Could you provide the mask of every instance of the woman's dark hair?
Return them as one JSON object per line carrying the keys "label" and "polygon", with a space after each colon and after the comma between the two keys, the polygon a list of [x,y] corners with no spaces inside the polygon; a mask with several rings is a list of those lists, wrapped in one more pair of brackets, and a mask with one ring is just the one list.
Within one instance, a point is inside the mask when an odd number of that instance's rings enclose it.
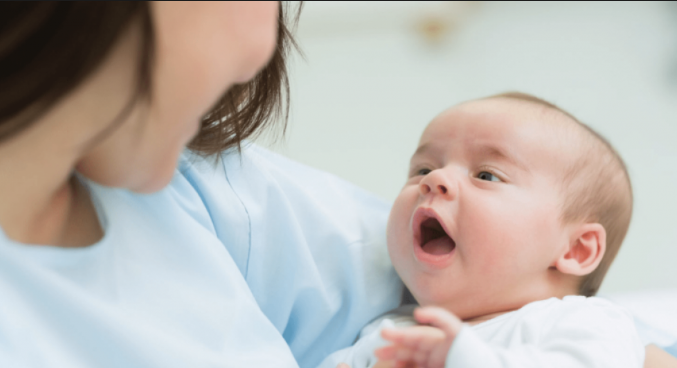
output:
{"label": "woman's dark hair", "polygon": [[[124,30],[134,21],[140,21],[142,35],[141,50],[138,62],[137,88],[123,114],[141,97],[150,97],[150,83],[154,46],[153,26],[149,2],[1,2],[0,7],[0,141],[7,139],[27,127],[78,86],[100,66]],[[286,8],[280,3],[277,47],[272,58],[265,68],[250,82],[232,87],[203,118],[200,132],[189,145],[191,149],[204,155],[211,155],[232,147],[240,147],[241,141],[257,133],[280,117],[283,130],[288,113],[289,88],[286,71],[286,57],[290,48],[296,45],[287,27]]]}

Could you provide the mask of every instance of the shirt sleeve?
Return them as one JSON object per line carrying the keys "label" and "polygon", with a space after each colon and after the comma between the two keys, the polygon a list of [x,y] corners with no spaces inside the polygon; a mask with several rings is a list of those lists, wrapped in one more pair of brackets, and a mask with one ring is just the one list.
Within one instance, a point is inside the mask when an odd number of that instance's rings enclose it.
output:
{"label": "shirt sleeve", "polygon": [[[631,316],[618,308],[597,305],[593,308],[573,308],[550,315],[549,321],[542,321],[545,327],[542,331],[542,335],[535,341],[512,342],[508,347],[494,345],[483,341],[471,327],[464,326],[454,342],[447,356],[445,368],[528,368],[532,367],[591,368],[616,367],[639,368],[643,366],[644,358],[644,348],[635,330]],[[512,340],[519,340],[519,336],[515,335]]]}
{"label": "shirt sleeve", "polygon": [[194,160],[190,166],[184,165],[183,173],[197,190],[211,218],[203,220],[220,238],[240,270],[261,309],[286,340],[301,367],[316,367],[328,354],[351,345],[362,327],[376,316],[394,308],[399,304],[402,285],[389,260],[385,243],[385,230],[390,204],[332,175],[295,162],[247,142],[240,155],[235,151],[224,153],[216,167],[204,160]]}

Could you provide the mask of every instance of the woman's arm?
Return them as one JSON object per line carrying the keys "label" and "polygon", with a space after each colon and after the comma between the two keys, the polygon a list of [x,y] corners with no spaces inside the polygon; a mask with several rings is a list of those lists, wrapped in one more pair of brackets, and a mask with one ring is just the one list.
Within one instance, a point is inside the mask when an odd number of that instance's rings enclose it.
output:
{"label": "woman's arm", "polygon": [[644,364],[644,368],[677,368],[677,358],[674,357],[658,347],[652,344],[646,347],[646,356]]}
{"label": "woman's arm", "polygon": [[334,176],[305,166],[251,144],[246,143],[240,154],[233,152],[222,154],[220,164],[189,155],[181,162],[180,171],[190,185],[185,191],[197,190],[197,199],[181,200],[191,205],[200,200],[204,203],[206,215],[199,219],[219,237],[246,281],[261,310],[284,337],[300,366],[317,366],[329,353],[350,346],[361,329],[376,316],[398,306],[403,287],[390,262],[385,244],[385,230],[389,204]]}

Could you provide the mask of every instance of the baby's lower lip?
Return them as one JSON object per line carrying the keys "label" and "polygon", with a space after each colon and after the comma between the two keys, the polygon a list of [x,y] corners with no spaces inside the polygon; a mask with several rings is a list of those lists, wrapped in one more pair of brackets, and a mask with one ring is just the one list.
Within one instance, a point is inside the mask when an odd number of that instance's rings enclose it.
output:
{"label": "baby's lower lip", "polygon": [[456,247],[454,247],[450,252],[442,254],[432,254],[424,251],[421,245],[417,241],[414,245],[414,254],[417,260],[422,263],[428,266],[436,269],[440,269],[445,268],[450,264],[455,253]]}

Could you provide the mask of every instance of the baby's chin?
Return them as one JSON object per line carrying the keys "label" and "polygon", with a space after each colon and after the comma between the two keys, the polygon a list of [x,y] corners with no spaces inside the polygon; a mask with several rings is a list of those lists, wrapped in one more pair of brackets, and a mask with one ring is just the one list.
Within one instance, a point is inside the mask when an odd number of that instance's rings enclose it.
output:
{"label": "baby's chin", "polygon": [[533,285],[523,285],[513,288],[508,286],[498,289],[495,286],[498,282],[494,283],[494,287],[475,285],[471,287],[457,289],[440,287],[442,281],[438,280],[437,284],[429,280],[426,284],[418,283],[411,292],[421,306],[435,306],[444,308],[453,313],[463,321],[486,320],[505,313],[517,310],[532,302],[543,300],[558,296],[553,294],[551,290]]}
{"label": "baby's chin", "polygon": [[451,312],[463,321],[470,321],[483,318],[491,315],[503,313],[517,309],[509,303],[498,303],[494,301],[488,301],[484,302],[465,295],[461,295],[448,299],[433,299],[423,300],[418,304],[421,306],[432,306],[441,307]]}

